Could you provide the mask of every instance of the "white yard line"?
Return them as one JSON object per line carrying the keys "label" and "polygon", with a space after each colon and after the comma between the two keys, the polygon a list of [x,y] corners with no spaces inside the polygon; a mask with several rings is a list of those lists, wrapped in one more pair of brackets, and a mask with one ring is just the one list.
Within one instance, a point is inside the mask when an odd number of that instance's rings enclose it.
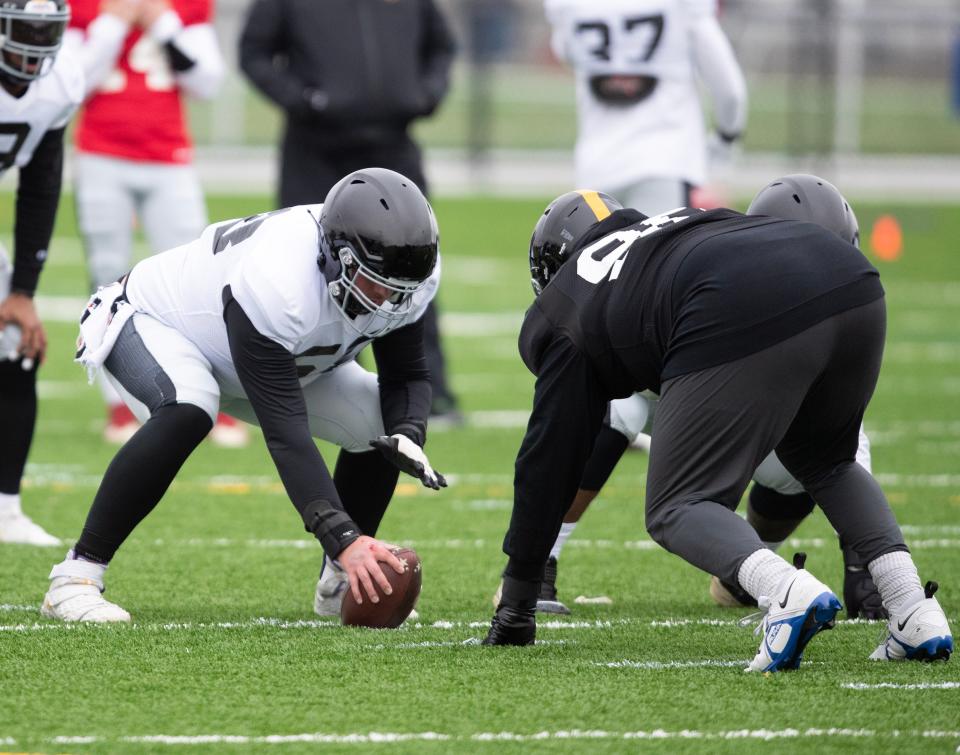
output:
{"label": "white yard line", "polygon": [[[820,738],[866,740],[907,739],[959,739],[960,730],[882,730],[839,727],[808,728],[711,730],[682,729],[678,730],[659,729],[624,731],[580,729],[526,732],[496,731],[467,734],[449,734],[431,731],[410,733],[388,732],[345,733],[341,734],[318,732],[291,734],[248,735],[216,733],[193,735],[161,734],[108,737],[82,735],[53,737],[45,741],[57,745],[82,745],[103,743],[156,744],[179,746],[219,744],[252,745],[301,743],[324,744],[355,744],[364,745],[419,741],[462,742],[532,742],[598,740],[753,740],[767,741]],[[16,745],[14,738],[2,737],[0,743],[7,745]]]}
{"label": "white yard line", "polygon": [[884,690],[888,689],[905,690],[919,690],[942,689],[950,690],[955,689],[960,689],[960,682],[920,683],[892,683],[887,682],[874,684],[862,683],[845,683],[840,686],[847,689],[862,691],[867,690]]}
{"label": "white yard line", "polygon": [[696,668],[709,668],[744,667],[748,664],[748,660],[723,660],[707,659],[692,661],[633,661],[625,659],[620,661],[604,662],[593,662],[591,665],[607,668],[616,669],[625,668],[647,670],[666,670]]}

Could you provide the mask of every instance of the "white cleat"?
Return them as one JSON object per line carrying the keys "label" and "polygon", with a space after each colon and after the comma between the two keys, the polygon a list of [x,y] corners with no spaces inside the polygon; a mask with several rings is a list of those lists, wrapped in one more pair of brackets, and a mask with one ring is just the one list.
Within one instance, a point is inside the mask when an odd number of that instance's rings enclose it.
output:
{"label": "white cleat", "polygon": [[209,435],[211,442],[216,446],[222,448],[233,449],[245,447],[249,442],[249,432],[245,424],[228,415],[220,413]]}
{"label": "white cleat", "polygon": [[0,517],[0,543],[12,543],[39,546],[60,546],[62,541],[48,533],[24,514],[19,512],[11,515]]}
{"label": "white cleat", "polygon": [[886,638],[870,656],[870,659],[883,661],[902,660],[914,660],[923,661],[948,660],[953,650],[953,639],[946,617],[938,601],[933,597],[939,585],[932,581],[925,584],[925,598],[902,611],[899,615],[890,617],[888,624],[888,632]]}
{"label": "white cleat", "polygon": [[[745,671],[771,672],[782,670],[793,670],[799,667],[806,644],[820,631],[833,627],[836,614],[842,607],[838,597],[825,585],[804,569],[799,568],[788,580],[773,599],[762,595],[757,603],[767,611],[758,630],[763,636],[758,652]],[[803,560],[795,558],[795,564],[802,566]]]}
{"label": "white cleat", "polygon": [[339,616],[344,595],[349,588],[349,582],[346,572],[339,567],[335,562],[324,555],[319,579],[316,587],[314,601],[314,612],[321,616]]}
{"label": "white cleat", "polygon": [[130,622],[131,618],[128,612],[119,606],[106,600],[102,596],[104,589],[102,578],[103,569],[98,565],[78,560],[69,560],[56,565],[50,573],[51,584],[44,598],[40,611],[43,616],[68,622]]}

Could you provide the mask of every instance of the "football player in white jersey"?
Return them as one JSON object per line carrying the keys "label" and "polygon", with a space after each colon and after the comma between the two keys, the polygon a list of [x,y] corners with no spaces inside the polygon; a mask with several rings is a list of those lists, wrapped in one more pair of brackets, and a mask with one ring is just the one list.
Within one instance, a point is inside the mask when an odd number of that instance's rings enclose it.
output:
{"label": "football player in white jersey", "polygon": [[0,246],[0,465],[0,542],[55,546],[60,543],[21,511],[20,485],[35,426],[37,408],[36,373],[46,347],[46,334],[32,302],[52,235],[61,189],[64,129],[81,100],[83,91],[82,74],[68,56],[58,53],[70,12],[65,0],[5,0],[0,6],[0,173],[16,166],[19,170],[15,215],[13,264]]}
{"label": "football player in white jersey", "polygon": [[[131,531],[156,505],[190,453],[208,433],[220,408],[234,416],[260,425],[282,481],[307,530],[318,538],[326,555],[315,607],[321,613],[336,613],[347,588],[360,600],[378,600],[373,581],[390,592],[378,560],[400,572],[400,561],[374,536],[402,470],[417,477],[435,490],[447,484],[422,451],[432,394],[423,349],[423,312],[436,291],[440,273],[437,225],[430,205],[413,182],[387,169],[371,168],[349,174],[330,190],[323,205],[298,206],[209,226],[198,240],[142,261],[119,283],[100,290],[91,300],[81,322],[80,362],[93,372],[100,367],[144,424],[110,463],[77,543],[54,569],[41,612],[66,621],[130,621],[128,612],[101,597],[105,567]],[[334,442],[342,448],[332,479],[312,438]],[[370,342],[379,373],[364,371],[353,358]]]}

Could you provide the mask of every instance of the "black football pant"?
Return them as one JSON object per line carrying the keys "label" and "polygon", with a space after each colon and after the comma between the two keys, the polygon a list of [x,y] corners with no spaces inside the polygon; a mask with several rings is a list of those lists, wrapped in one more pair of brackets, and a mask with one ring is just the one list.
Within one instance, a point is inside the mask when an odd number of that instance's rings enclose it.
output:
{"label": "black football pant", "polygon": [[817,502],[843,541],[867,563],[882,554],[907,548],[891,510],[877,482],[855,461],[860,425],[878,378],[885,334],[885,301],[881,299],[834,316],[778,344],[739,360],[668,380],[663,385],[654,425],[646,494],[646,528],[654,540],[692,564],[735,585],[741,563],[763,545],[753,528],[734,512],[758,464],[772,449]]}
{"label": "black football pant", "polygon": [[37,395],[36,391],[37,363],[29,370],[23,370],[21,358],[13,361],[0,360],[0,421],[3,429],[0,433],[0,493],[13,495],[19,493],[21,482],[33,436],[37,413]]}

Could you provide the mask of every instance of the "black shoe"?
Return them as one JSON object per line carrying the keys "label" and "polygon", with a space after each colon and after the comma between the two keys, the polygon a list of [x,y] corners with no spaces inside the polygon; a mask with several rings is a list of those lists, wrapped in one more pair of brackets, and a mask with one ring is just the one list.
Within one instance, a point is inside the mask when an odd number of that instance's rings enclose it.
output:
{"label": "black shoe", "polygon": [[535,613],[534,609],[520,609],[501,605],[497,610],[491,622],[491,626],[486,637],[482,642],[483,645],[507,645],[520,646],[531,645],[535,643],[536,626]]}
{"label": "black shoe", "polygon": [[868,570],[859,557],[847,547],[843,549],[844,564],[844,588],[843,593],[848,619],[887,620],[889,616],[887,611],[884,607],[876,586]]}
{"label": "black shoe", "polygon": [[564,615],[568,615],[572,612],[566,605],[557,599],[556,583],[558,562],[556,558],[551,556],[546,562],[543,579],[541,583],[536,605],[536,610],[540,612]]}
{"label": "black shoe", "polygon": [[439,396],[434,398],[431,407],[428,420],[428,426],[434,429],[446,429],[460,427],[464,425],[466,420],[464,415],[459,409],[454,398]]}

